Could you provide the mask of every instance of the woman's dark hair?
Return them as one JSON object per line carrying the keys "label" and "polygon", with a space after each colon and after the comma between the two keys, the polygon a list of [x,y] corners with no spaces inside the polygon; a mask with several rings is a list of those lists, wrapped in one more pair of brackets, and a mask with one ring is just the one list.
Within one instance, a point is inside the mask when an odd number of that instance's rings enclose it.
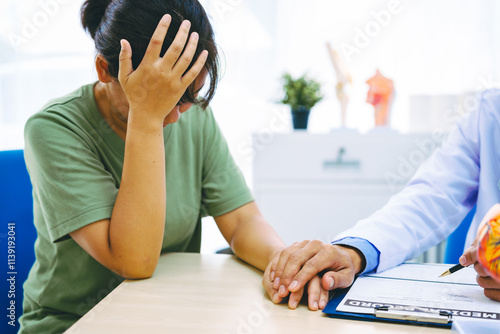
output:
{"label": "woman's dark hair", "polygon": [[163,55],[172,43],[183,20],[189,20],[191,24],[191,30],[199,33],[199,42],[191,67],[204,49],[210,53],[205,64],[210,80],[210,87],[204,98],[195,98],[196,91],[194,83],[190,86],[182,97],[179,103],[194,103],[206,108],[214,96],[218,81],[218,54],[211,25],[205,11],[198,0],[86,0],[81,9],[81,20],[84,28],[94,40],[97,51],[104,57],[108,63],[109,71],[112,77],[117,78],[119,68],[120,40],[125,39],[129,42],[132,48],[132,61],[134,69],[138,67],[144,56],[152,36],[161,18],[166,14],[170,14],[172,18],[171,24],[163,44],[161,56]]}

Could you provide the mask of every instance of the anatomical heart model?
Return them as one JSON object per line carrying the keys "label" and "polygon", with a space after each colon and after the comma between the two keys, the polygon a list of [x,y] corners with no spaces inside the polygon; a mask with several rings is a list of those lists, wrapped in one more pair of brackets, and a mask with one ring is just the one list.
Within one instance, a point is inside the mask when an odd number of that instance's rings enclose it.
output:
{"label": "anatomical heart model", "polygon": [[478,261],[496,281],[500,282],[500,222],[496,219],[492,219],[482,226],[480,227],[478,235]]}
{"label": "anatomical heart model", "polygon": [[393,81],[385,77],[377,70],[375,75],[366,81],[369,86],[369,90],[367,96],[367,102],[373,105],[375,109],[375,126],[388,126],[390,118],[390,112],[395,93]]}

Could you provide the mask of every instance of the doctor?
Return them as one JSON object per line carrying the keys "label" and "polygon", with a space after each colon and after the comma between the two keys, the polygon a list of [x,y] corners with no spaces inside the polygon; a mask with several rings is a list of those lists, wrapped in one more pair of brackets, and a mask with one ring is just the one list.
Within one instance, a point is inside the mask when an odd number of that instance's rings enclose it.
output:
{"label": "doctor", "polygon": [[[477,204],[477,211],[467,235],[466,246],[474,243],[477,229],[482,220],[500,217],[500,207],[494,205],[500,202],[500,112],[500,90],[490,90],[483,93],[477,108],[458,124],[445,142],[421,167],[406,187],[381,209],[341,234],[330,245],[317,241],[305,241],[297,243],[278,252],[267,268],[262,284],[273,301],[277,303],[290,294],[289,307],[295,308],[302,295],[304,285],[323,271],[322,288],[329,290],[351,286],[356,275],[373,271],[380,272],[398,265],[412,258],[447,238],[457,227],[473,207]],[[484,290],[485,296],[500,302],[500,283],[489,276],[476,259],[477,247],[473,244],[460,259],[460,263],[466,266],[473,264],[478,275],[477,282]],[[324,306],[327,302],[322,300],[320,306]]]}

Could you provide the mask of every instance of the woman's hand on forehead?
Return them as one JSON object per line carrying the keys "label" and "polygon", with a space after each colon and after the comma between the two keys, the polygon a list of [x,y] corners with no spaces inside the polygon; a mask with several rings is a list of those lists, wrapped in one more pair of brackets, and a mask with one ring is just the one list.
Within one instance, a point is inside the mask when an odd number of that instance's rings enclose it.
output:
{"label": "woman's hand on forehead", "polygon": [[171,15],[164,15],[157,27],[151,39],[142,62],[134,72],[132,64],[132,50],[129,42],[125,40],[121,41],[120,65],[118,78],[130,106],[130,115],[140,109],[140,119],[161,123],[164,119],[177,104],[186,90],[195,80],[203,69],[208,56],[208,51],[203,51],[191,68],[187,71],[192,62],[197,49],[199,36],[196,32],[189,34],[191,25],[189,21],[183,21],[175,38],[163,57],[160,56],[165,37],[170,26],[171,20]]}

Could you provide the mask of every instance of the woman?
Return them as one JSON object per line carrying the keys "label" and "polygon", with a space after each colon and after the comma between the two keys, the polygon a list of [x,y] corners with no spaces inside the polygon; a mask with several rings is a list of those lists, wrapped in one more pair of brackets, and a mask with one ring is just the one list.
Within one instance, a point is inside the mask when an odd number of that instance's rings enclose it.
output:
{"label": "woman", "polygon": [[[34,217],[39,236],[35,246],[36,261],[25,284],[24,314],[20,319],[22,333],[59,333],[68,328],[126,278],[132,279],[148,278],[153,274],[160,254],[166,252],[199,252],[201,237],[201,216],[213,215],[219,229],[238,257],[261,270],[265,269],[272,256],[285,245],[260,214],[208,106],[215,92],[217,81],[217,52],[212,29],[202,6],[195,0],[161,0],[143,1],[87,0],[82,6],[82,25],[94,40],[98,54],[95,63],[99,81],[81,88],[69,95],[52,101],[27,122],[25,130],[25,157],[34,188]],[[317,283],[310,291],[312,299],[326,298]],[[210,84],[205,97],[197,97],[207,78]]]}

